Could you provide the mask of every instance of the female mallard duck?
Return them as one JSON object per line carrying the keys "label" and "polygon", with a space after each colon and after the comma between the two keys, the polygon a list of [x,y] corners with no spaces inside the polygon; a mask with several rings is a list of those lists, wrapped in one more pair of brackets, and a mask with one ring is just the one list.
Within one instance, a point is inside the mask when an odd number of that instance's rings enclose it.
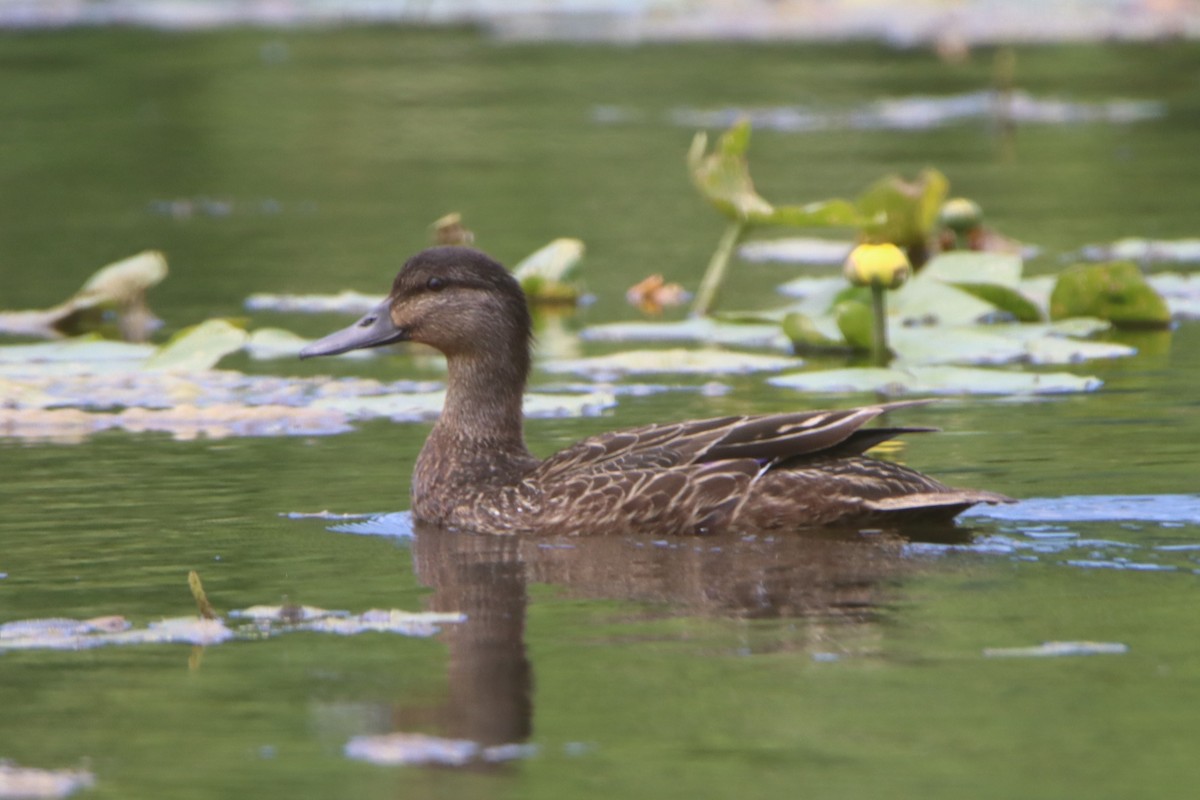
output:
{"label": "female mallard duck", "polygon": [[730,529],[748,532],[827,526],[949,519],[976,503],[1009,500],[991,492],[952,489],[907,467],[863,456],[865,450],[895,435],[929,428],[861,428],[864,424],[888,411],[926,401],[884,403],[855,409],[728,417],[650,425],[593,436],[541,461],[524,446],[522,400],[530,367],[531,323],[526,299],[516,280],[500,265],[476,249],[438,246],[415,255],[401,269],[386,300],[357,322],[302,349],[300,357],[330,355],[402,341],[424,342],[447,357],[448,377],[444,407],[416,461],[412,487],[412,511],[417,518],[439,525],[488,533],[612,533],[699,534]]}

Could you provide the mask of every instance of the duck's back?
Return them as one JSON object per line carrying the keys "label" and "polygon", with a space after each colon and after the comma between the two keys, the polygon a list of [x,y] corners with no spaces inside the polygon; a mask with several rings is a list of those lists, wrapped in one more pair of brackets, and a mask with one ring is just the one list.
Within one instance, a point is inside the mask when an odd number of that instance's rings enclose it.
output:
{"label": "duck's back", "polygon": [[1006,500],[992,493],[953,489],[912,469],[861,455],[867,448],[900,433],[930,430],[925,428],[860,428],[866,421],[907,402],[841,411],[716,418],[620,430],[583,440],[542,462],[513,487],[497,487],[498,504],[516,513],[510,521],[525,530],[550,532],[617,533],[641,531],[665,535],[700,534],[733,528],[750,532],[911,519],[949,519],[974,503]]}

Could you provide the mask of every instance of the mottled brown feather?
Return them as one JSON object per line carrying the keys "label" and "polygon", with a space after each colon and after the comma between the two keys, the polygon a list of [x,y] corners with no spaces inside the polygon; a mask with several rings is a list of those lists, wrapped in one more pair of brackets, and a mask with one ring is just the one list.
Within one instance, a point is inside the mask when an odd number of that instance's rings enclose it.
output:
{"label": "mottled brown feather", "polygon": [[922,400],[883,403],[852,409],[725,417],[648,425],[589,437],[540,462],[528,452],[523,441],[521,403],[530,363],[530,320],[525,297],[508,271],[485,255],[467,248],[442,246],[412,257],[396,278],[387,305],[397,336],[433,346],[446,354],[449,371],[445,408],[417,459],[413,482],[414,515],[428,522],[487,533],[645,533],[684,535],[734,530],[752,532],[823,526],[950,518],[974,504],[1009,501],[996,493],[953,489],[912,469],[861,455],[865,450],[898,434],[933,430],[907,427],[861,428],[880,415],[929,402]]}

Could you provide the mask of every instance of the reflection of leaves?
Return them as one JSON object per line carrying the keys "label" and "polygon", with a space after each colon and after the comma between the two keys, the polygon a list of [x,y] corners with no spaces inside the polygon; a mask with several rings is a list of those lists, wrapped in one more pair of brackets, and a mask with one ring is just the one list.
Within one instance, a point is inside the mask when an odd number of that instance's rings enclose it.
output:
{"label": "reflection of leaves", "polygon": [[1050,297],[1050,315],[1052,319],[1082,316],[1090,316],[1108,320],[1118,327],[1163,328],[1170,324],[1170,312],[1165,301],[1145,280],[1138,267],[1131,262],[1114,262],[1106,264],[1077,265],[1062,272]]}
{"label": "reflection of leaves", "polygon": [[775,206],[758,194],[752,182],[746,157],[750,136],[750,123],[744,119],[720,136],[712,152],[707,152],[708,137],[704,132],[697,133],[687,155],[687,163],[693,182],[702,195],[720,211],[735,221],[756,225],[779,225],[797,227],[826,226],[856,226],[863,222],[854,204],[838,199],[801,205]]}
{"label": "reflection of leaves", "polygon": [[857,202],[860,212],[868,218],[876,218],[864,224],[864,231],[871,242],[890,242],[904,247],[919,246],[927,242],[937,223],[940,210],[949,190],[949,181],[940,171],[930,168],[922,171],[916,180],[911,182],[894,175],[883,178],[867,189]]}

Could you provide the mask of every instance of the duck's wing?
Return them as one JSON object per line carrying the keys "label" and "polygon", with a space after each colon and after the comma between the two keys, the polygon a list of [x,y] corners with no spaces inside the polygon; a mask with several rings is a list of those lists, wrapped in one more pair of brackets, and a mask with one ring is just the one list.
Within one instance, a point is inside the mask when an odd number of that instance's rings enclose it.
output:
{"label": "duck's wing", "polygon": [[584,440],[550,457],[535,470],[534,479],[544,483],[565,479],[580,473],[602,474],[751,459],[760,466],[781,464],[817,454],[848,455],[859,453],[876,444],[900,433],[933,430],[928,428],[887,428],[860,430],[863,425],[887,411],[927,404],[929,399],[880,404],[851,409],[717,418],[665,424],[655,424],[597,435]]}

